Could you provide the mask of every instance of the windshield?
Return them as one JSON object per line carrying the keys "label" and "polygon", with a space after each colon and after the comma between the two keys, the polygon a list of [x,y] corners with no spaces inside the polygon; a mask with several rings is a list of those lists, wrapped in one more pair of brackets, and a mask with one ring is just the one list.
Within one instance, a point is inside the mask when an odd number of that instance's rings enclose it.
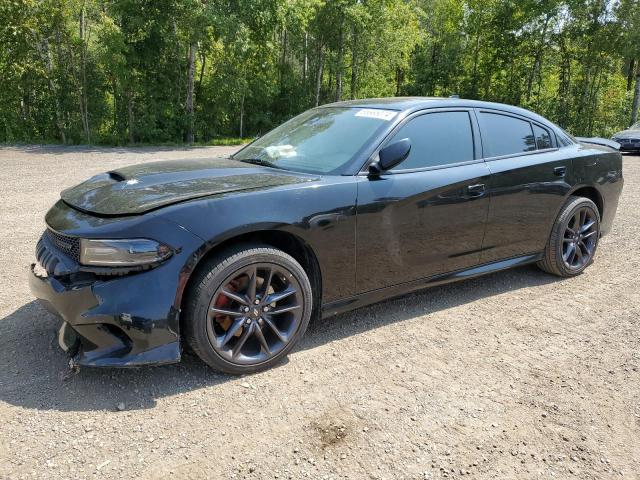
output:
{"label": "windshield", "polygon": [[235,154],[233,158],[250,163],[267,165],[288,170],[321,174],[329,174],[340,173],[341,169],[354,158],[357,152],[367,144],[385,124],[394,118],[398,112],[390,110],[363,108],[324,107],[310,110],[297,116],[266,134]]}

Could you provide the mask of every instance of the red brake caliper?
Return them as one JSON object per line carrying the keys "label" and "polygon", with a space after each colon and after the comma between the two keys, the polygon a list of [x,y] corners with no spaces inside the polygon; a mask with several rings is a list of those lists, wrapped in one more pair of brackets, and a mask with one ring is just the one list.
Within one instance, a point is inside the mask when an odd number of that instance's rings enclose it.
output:
{"label": "red brake caliper", "polygon": [[[215,317],[219,325],[226,331],[227,331],[233,322],[232,318],[227,315],[222,315],[220,314]],[[229,307],[232,301],[228,297],[222,294],[217,297],[215,304],[215,307],[223,309]],[[237,292],[237,280],[232,280],[225,288],[232,292]]]}

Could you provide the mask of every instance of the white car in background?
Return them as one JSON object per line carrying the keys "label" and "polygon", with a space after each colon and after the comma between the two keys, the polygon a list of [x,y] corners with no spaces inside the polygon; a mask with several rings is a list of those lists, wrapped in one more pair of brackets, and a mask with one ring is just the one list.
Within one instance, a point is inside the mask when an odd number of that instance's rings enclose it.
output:
{"label": "white car in background", "polygon": [[620,144],[620,150],[624,152],[633,152],[640,153],[640,122],[637,122],[626,130],[618,132],[612,136],[612,140]]}

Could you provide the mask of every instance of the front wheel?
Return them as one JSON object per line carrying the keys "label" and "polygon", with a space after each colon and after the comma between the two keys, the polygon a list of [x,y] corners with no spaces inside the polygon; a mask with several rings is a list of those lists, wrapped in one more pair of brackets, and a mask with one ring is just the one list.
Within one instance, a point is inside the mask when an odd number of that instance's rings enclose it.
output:
{"label": "front wheel", "polygon": [[562,209],[554,225],[549,239],[546,246],[543,259],[537,263],[541,269],[549,273],[563,277],[570,277],[580,274],[593,260],[600,235],[600,216],[597,206],[589,198],[571,196]]}
{"label": "front wheel", "polygon": [[220,253],[209,260],[200,268],[188,294],[183,325],[185,337],[188,344],[199,357],[213,368],[231,374],[246,374],[271,367],[285,356],[303,335],[308,325],[312,310],[312,292],[308,276],[297,261],[282,251],[263,245],[244,245]]}

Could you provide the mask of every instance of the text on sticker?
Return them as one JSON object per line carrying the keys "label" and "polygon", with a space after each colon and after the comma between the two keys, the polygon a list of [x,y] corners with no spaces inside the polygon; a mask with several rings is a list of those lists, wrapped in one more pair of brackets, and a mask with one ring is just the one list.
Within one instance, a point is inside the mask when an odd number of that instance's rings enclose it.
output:
{"label": "text on sticker", "polygon": [[362,109],[357,112],[355,116],[359,117],[363,117],[374,118],[387,121],[391,120],[396,114],[397,112],[387,110],[373,109]]}

